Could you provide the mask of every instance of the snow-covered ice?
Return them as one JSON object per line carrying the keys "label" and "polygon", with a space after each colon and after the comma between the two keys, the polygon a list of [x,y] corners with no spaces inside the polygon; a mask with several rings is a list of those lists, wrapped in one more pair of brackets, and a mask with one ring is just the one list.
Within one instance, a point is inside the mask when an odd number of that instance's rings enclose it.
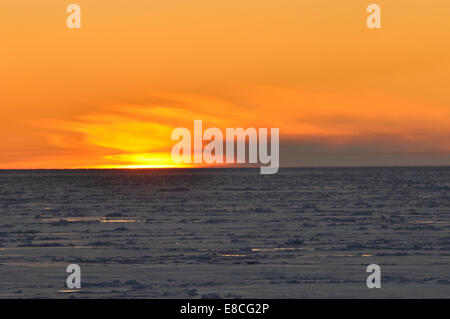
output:
{"label": "snow-covered ice", "polygon": [[[406,168],[282,168],[277,175],[261,176],[258,169],[228,169],[0,171],[0,298],[70,297],[87,298],[101,297],[110,298],[361,298],[450,297],[450,167],[410,167]],[[66,290],[66,266],[73,263],[80,264],[82,272],[82,289],[75,293]],[[382,266],[382,289],[368,289],[366,285],[366,266],[373,263]]]}

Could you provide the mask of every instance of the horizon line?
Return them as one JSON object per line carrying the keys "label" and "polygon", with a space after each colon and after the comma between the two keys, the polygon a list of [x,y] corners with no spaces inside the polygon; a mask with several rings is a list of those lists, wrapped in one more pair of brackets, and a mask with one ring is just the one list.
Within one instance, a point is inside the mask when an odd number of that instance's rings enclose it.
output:
{"label": "horizon line", "polygon": [[[113,170],[181,170],[187,170],[210,169],[258,169],[262,166],[224,166],[222,167],[216,166],[212,167],[156,167],[134,168],[127,167],[117,168],[49,168],[0,168],[0,171],[22,171],[45,170]],[[450,167],[450,162],[449,164],[427,165],[415,164],[407,165],[401,164],[403,165],[350,165],[346,166],[342,165],[338,166],[327,165],[311,166],[280,166],[279,169],[310,168],[408,168],[441,167]]]}

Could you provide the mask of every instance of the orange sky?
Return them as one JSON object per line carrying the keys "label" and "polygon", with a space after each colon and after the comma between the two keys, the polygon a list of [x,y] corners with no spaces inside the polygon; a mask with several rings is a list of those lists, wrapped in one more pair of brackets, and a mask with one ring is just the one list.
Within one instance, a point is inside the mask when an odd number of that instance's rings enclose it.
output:
{"label": "orange sky", "polygon": [[[450,164],[450,4],[447,0],[345,1],[313,0],[168,0],[164,1],[86,0],[7,0],[0,2],[0,133],[0,168],[132,167],[170,165],[171,130],[179,126],[192,128],[194,119],[202,119],[205,127],[280,127],[281,165],[349,165]],[[366,6],[376,2],[382,7],[382,30],[371,30],[366,27]],[[78,3],[82,10],[82,29],[73,31],[66,27],[66,5]]]}

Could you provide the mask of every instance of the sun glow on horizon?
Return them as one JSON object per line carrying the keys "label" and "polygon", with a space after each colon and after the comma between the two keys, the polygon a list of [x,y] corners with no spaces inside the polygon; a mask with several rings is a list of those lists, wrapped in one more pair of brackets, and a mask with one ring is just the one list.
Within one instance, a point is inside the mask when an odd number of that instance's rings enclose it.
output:
{"label": "sun glow on horizon", "polygon": [[127,165],[122,165],[118,164],[120,165],[101,165],[90,167],[84,167],[87,169],[155,169],[176,168],[187,168],[191,166],[175,165],[163,165],[165,164],[158,165],[152,164],[154,165],[144,165],[146,164],[138,165],[131,165],[133,164]]}
{"label": "sun glow on horizon", "polygon": [[147,168],[169,168],[186,167],[186,165],[180,164],[175,164],[172,160],[170,153],[158,152],[160,153],[133,153],[127,154],[111,155],[105,156],[105,159],[115,162],[119,161],[124,164],[106,164],[95,166],[93,168],[122,168],[126,169]]}

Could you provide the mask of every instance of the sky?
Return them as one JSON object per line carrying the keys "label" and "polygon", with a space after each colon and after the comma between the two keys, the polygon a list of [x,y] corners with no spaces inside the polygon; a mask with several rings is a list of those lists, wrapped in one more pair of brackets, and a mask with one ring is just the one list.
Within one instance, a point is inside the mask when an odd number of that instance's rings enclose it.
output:
{"label": "sky", "polygon": [[[282,166],[450,165],[450,2],[446,0],[347,1],[313,0],[167,0],[163,1],[129,0],[5,0],[0,2],[0,169],[134,167],[154,167],[171,166],[170,150],[175,143],[169,137],[175,127],[193,128],[193,120],[202,119],[204,127],[280,128],[280,162]],[[81,6],[82,29],[68,29],[66,8],[71,2]],[[368,29],[366,7],[372,3],[380,4],[382,29]]]}

